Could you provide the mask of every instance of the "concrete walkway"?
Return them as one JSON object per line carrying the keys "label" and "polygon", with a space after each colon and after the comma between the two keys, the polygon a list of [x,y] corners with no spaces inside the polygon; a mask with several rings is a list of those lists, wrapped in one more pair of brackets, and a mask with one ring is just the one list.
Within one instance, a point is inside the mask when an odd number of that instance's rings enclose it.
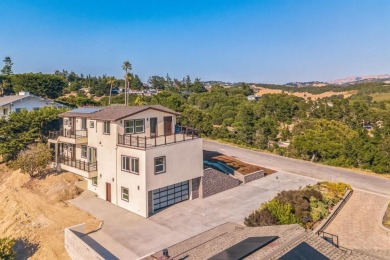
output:
{"label": "concrete walkway", "polygon": [[69,202],[103,220],[104,224],[101,230],[92,234],[91,237],[101,244],[120,259],[136,259],[162,249],[229,221],[242,224],[245,217],[262,203],[271,199],[281,190],[297,189],[318,182],[313,179],[283,172],[279,172],[274,174],[207,198],[183,202],[168,208],[147,219],[115,206],[96,197],[90,192],[84,192],[81,196]]}
{"label": "concrete walkway", "polygon": [[380,222],[383,217],[385,208],[389,201],[388,198],[359,191],[355,191],[347,203],[327,228],[325,231],[333,234],[338,235],[340,245],[350,249],[373,249],[390,250],[390,233],[380,228]]}

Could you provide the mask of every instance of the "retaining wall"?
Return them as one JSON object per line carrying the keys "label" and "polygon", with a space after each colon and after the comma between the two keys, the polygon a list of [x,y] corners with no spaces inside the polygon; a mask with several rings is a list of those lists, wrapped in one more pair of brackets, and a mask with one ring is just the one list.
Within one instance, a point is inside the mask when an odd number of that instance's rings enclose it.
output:
{"label": "retaining wall", "polygon": [[234,172],[234,176],[240,180],[241,182],[246,183],[259,179],[264,177],[265,175],[263,170],[261,170],[248,174],[245,175],[240,173],[236,171]]}
{"label": "retaining wall", "polygon": [[204,174],[201,181],[199,190],[199,194],[201,198],[205,198],[223,191],[239,186],[241,182],[237,179],[231,176],[211,168],[208,168],[204,170]]}

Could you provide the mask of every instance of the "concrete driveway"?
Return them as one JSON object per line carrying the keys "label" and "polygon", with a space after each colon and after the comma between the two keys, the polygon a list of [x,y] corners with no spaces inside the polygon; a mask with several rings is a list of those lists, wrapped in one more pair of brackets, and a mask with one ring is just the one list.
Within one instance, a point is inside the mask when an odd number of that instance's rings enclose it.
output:
{"label": "concrete driveway", "polygon": [[147,219],[115,206],[96,197],[90,192],[84,192],[81,196],[69,202],[103,220],[104,224],[101,230],[91,234],[91,237],[120,259],[135,259],[145,256],[198,234],[226,222],[243,223],[244,218],[253,210],[258,208],[260,204],[271,199],[281,190],[296,189],[318,182],[314,179],[284,172],[278,172],[270,176],[251,182],[204,199],[198,199],[183,202],[168,208]]}

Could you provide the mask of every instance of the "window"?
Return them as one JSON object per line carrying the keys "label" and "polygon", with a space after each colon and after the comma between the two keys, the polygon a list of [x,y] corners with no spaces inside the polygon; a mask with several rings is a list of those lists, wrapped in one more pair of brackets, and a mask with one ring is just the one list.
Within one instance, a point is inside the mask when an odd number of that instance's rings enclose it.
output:
{"label": "window", "polygon": [[145,130],[145,120],[143,119],[137,119],[133,120],[125,120],[124,123],[125,134],[143,133]]}
{"label": "window", "polygon": [[87,120],[86,118],[82,118],[81,121],[81,130],[86,130]]}
{"label": "window", "polygon": [[125,171],[137,174],[139,174],[139,160],[140,159],[127,156],[122,156],[121,160],[123,161],[121,162],[122,168],[121,166],[122,171]]}
{"label": "window", "polygon": [[94,128],[94,124],[95,126],[94,122],[95,123],[94,121],[90,121],[90,128]]}
{"label": "window", "polygon": [[81,157],[83,158],[87,158],[87,146],[86,145],[82,145],[81,148]]}
{"label": "window", "polygon": [[122,156],[122,161],[121,165],[122,167],[121,166],[122,171],[130,171],[130,157],[124,156]]}
{"label": "window", "polygon": [[166,170],[166,157],[164,156],[162,157],[158,157],[154,159],[155,169],[155,174],[157,174],[164,173]]}
{"label": "window", "polygon": [[15,111],[16,113],[20,113],[22,110],[22,108],[16,108]]}
{"label": "window", "polygon": [[92,177],[92,184],[93,186],[97,186],[98,184],[98,178],[96,177]]}
{"label": "window", "polygon": [[131,168],[130,172],[138,174],[139,172],[139,159],[137,158],[131,158]]}
{"label": "window", "polygon": [[128,202],[129,200],[129,189],[124,187],[121,187],[121,196],[122,200],[123,200]]}
{"label": "window", "polygon": [[106,121],[104,123],[103,133],[106,134],[110,134],[110,122]]}

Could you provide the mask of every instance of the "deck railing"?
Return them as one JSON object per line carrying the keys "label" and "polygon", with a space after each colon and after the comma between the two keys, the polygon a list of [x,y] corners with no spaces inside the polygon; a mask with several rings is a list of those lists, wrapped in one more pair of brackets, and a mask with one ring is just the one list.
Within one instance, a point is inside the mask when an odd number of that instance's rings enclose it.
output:
{"label": "deck railing", "polygon": [[79,160],[75,160],[70,157],[64,156],[59,156],[58,159],[58,163],[64,164],[87,172],[97,171],[97,162],[94,162],[92,163]]}
{"label": "deck railing", "polygon": [[62,129],[59,131],[50,131],[49,134],[49,139],[56,139],[60,136],[66,137],[75,139],[87,137],[87,130],[74,130]]}
{"label": "deck railing", "polygon": [[146,149],[164,145],[181,142],[191,140],[198,138],[198,132],[196,129],[188,127],[184,128],[183,126],[183,131],[169,135],[163,135],[151,137],[142,136],[127,134],[122,135],[118,133],[118,137],[117,144],[119,145],[138,148],[142,149]]}

